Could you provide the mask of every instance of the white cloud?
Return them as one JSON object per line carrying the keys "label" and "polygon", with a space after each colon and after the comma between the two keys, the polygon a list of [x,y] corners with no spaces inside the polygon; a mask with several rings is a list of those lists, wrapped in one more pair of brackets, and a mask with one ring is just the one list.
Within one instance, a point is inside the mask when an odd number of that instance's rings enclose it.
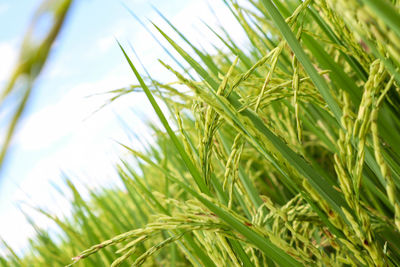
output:
{"label": "white cloud", "polygon": [[94,82],[88,82],[76,85],[69,90],[66,88],[67,93],[57,102],[51,105],[45,107],[23,120],[15,138],[15,143],[26,150],[39,149],[44,149],[52,145],[62,138],[72,134],[78,130],[84,123],[86,118],[90,115],[105,102],[108,96],[88,97],[90,95],[117,88],[120,86],[125,86],[129,84],[128,78],[112,73],[102,79]]}
{"label": "white cloud", "polygon": [[27,237],[32,237],[34,234],[34,230],[27,224],[26,219],[21,211],[15,206],[10,208],[10,209],[7,213],[2,213],[2,218],[7,218],[0,221],[0,234],[1,238],[5,240],[12,248],[22,249],[26,246],[27,242],[26,241]]}
{"label": "white cloud", "polygon": [[114,45],[116,45],[116,42],[113,36],[105,36],[98,39],[98,40],[96,45],[99,51],[99,52],[103,53],[107,51]]}
{"label": "white cloud", "polygon": [[114,46],[116,47],[117,45],[116,39],[118,40],[126,36],[128,31],[128,26],[125,22],[125,20],[120,20],[108,29],[104,31],[104,35],[97,40],[95,46],[96,47],[98,51],[93,51],[97,53],[96,54],[100,53],[104,53]]}

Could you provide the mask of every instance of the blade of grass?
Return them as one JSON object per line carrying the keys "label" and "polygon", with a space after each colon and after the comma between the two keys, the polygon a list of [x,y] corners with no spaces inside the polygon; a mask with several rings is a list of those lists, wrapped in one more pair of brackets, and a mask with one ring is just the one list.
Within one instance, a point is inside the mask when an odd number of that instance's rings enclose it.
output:
{"label": "blade of grass", "polygon": [[156,113],[171,139],[182,158],[188,170],[194,178],[196,183],[201,191],[209,195],[210,195],[210,192],[204,181],[201,177],[198,171],[191,161],[189,157],[186,153],[182,145],[171,128],[161,109],[154,98],[151,92],[146,85],[130,59],[123,48],[119,42],[118,43],[119,46],[130,66],[135,75],[138,80]]}
{"label": "blade of grass", "polygon": [[395,32],[398,37],[400,37],[400,25],[399,23],[400,19],[400,15],[395,11],[397,10],[392,4],[385,0],[362,0],[366,5],[370,7],[373,12],[381,19]]}

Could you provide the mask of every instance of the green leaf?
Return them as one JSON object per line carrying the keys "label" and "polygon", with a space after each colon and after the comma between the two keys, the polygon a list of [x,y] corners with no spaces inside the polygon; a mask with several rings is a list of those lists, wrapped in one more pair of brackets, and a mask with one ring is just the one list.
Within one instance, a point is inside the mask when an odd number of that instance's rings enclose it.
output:
{"label": "green leaf", "polygon": [[396,8],[390,3],[386,0],[362,0],[366,5],[370,7],[373,12],[388,25],[396,34],[400,39],[400,14],[398,13],[398,9]]}
{"label": "green leaf", "polygon": [[325,80],[321,77],[304,51],[300,44],[291,30],[274,4],[271,0],[261,0],[267,10],[272,19],[294,53],[299,61],[302,65],[309,76],[321,94],[338,121],[340,121],[341,115],[342,113],[340,108],[331,93],[328,85]]}

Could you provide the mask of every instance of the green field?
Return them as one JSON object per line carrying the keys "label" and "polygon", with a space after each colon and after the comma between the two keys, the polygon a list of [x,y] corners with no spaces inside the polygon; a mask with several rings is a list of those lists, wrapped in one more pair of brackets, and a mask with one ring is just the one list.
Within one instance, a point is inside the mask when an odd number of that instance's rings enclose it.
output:
{"label": "green field", "polygon": [[[128,56],[128,48],[120,45],[121,55],[132,70],[132,87],[111,91],[113,99],[141,91],[146,94],[163,127],[149,126],[156,136],[154,144],[146,144],[146,151],[137,151],[129,144],[120,144],[126,150],[115,170],[125,186],[91,191],[89,198],[84,198],[72,183],[66,180],[73,195],[72,216],[60,218],[38,209],[59,226],[58,237],[36,227],[36,236],[29,241],[29,248],[22,256],[4,243],[9,255],[0,259],[0,266],[142,266],[400,266],[400,111],[400,0],[269,0],[225,1],[227,12],[232,13],[246,34],[246,47],[235,43],[235,34],[224,28],[209,27],[219,41],[212,52],[196,46],[165,18],[164,19],[180,38],[176,40],[164,33],[165,29],[152,25],[160,33],[157,37],[169,43],[165,48],[178,56],[160,64],[177,78],[167,83],[158,82],[157,73],[138,72],[141,62]],[[32,82],[39,73],[71,2],[64,0],[57,9],[53,35],[44,40],[37,53],[14,74],[7,90],[11,92],[19,75],[30,75]],[[32,89],[32,83],[28,83],[19,103],[22,111]],[[9,139],[20,114],[16,111],[15,118],[9,125]]]}

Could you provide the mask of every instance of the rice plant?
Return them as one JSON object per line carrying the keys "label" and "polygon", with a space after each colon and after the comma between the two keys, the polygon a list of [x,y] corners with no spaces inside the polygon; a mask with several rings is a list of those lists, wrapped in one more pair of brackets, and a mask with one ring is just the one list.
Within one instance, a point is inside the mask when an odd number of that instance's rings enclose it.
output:
{"label": "rice plant", "polygon": [[[153,25],[160,35],[181,57],[160,63],[177,78],[169,83],[160,83],[155,76],[141,74],[128,49],[119,44],[122,55],[132,69],[132,80],[137,82],[130,87],[113,91],[114,99],[134,92],[142,88],[164,128],[152,128],[157,137],[155,144],[147,146],[146,152],[136,151],[130,144],[120,144],[127,152],[115,169],[125,187],[91,192],[90,200],[84,200],[71,182],[67,183],[74,194],[72,217],[63,220],[40,210],[60,227],[61,233],[56,240],[39,228],[28,253],[19,256],[8,245],[8,256],[0,259],[3,266],[121,266],[400,266],[400,210],[398,192],[400,184],[400,53],[400,2],[393,0],[322,0],[286,1],[270,0],[224,1],[228,12],[232,13],[245,31],[248,45],[245,49],[236,43],[228,30],[208,27],[221,42],[214,45],[215,51],[209,52],[197,47],[165,18],[166,23],[182,38],[178,40],[167,35],[164,29]],[[159,102],[166,104],[167,112],[160,108]],[[183,50],[182,43],[189,45],[190,50]]]}
{"label": "rice plant", "polygon": [[[13,134],[29,100],[32,93],[34,82],[39,75],[46,62],[49,52],[61,29],[68,11],[73,0],[63,0],[58,2],[50,1],[44,1],[35,14],[30,27],[25,36],[22,45],[18,61],[14,68],[13,72],[6,85],[2,90],[0,96],[0,108],[8,112],[4,125],[6,127],[0,150],[0,170],[8,149],[12,140]],[[41,26],[41,20],[45,17],[52,18],[48,29],[41,37],[38,33]]]}

